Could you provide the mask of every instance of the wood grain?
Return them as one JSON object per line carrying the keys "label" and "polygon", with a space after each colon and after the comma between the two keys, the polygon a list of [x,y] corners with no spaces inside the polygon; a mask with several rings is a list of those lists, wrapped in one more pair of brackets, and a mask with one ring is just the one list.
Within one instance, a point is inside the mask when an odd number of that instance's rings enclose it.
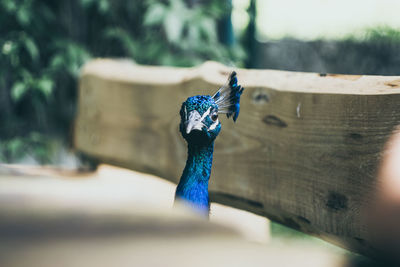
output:
{"label": "wood grain", "polygon": [[[400,121],[400,88],[397,84],[400,77],[332,75],[265,70],[252,70],[236,69],[239,81],[246,89],[242,97],[240,117],[235,125],[231,120],[222,119],[222,131],[216,142],[213,168],[210,188],[212,200],[260,214],[298,230],[315,235],[351,250],[368,255],[375,255],[379,249],[375,247],[366,216],[370,205],[380,187],[376,176],[385,143]],[[186,157],[186,146],[178,131],[180,105],[187,97],[197,94],[211,94],[224,82],[231,69],[213,62],[208,62],[196,68],[178,68],[141,66],[110,60],[96,60],[85,66],[80,82],[78,115],[76,121],[74,142],[77,150],[106,162],[154,174],[174,182],[178,182]]]}

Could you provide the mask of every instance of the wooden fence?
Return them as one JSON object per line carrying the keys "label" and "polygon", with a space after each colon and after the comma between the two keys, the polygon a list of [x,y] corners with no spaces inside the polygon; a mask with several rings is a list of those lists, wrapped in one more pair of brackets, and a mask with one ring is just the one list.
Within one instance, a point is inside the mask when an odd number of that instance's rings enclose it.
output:
{"label": "wooden fence", "polygon": [[[374,235],[379,235],[370,216],[383,189],[382,182],[378,174],[386,143],[400,121],[400,77],[337,75],[266,70],[237,69],[239,83],[246,88],[241,101],[241,113],[236,125],[230,120],[222,119],[222,131],[216,142],[210,189],[211,200],[259,214],[303,232],[314,235],[356,252],[368,255],[376,255],[385,248],[385,243]],[[177,183],[183,169],[186,157],[186,145],[178,131],[180,105],[187,97],[198,94],[212,94],[223,84],[232,69],[213,62],[208,62],[196,68],[155,67],[135,65],[127,61],[95,60],[85,66],[80,82],[78,115],[76,120],[74,142],[76,149],[101,161],[157,175]],[[390,216],[381,220],[392,220]]]}

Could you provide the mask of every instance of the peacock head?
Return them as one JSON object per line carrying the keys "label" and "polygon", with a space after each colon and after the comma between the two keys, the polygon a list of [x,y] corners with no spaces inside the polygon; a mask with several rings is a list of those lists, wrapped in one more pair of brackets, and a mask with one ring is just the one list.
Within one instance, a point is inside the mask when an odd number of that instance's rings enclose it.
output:
{"label": "peacock head", "polygon": [[199,95],[197,96],[189,97],[182,105],[180,112],[181,120],[180,127],[180,131],[182,135],[188,143],[208,143],[213,141],[217,137],[219,133],[221,128],[221,124],[218,118],[218,106],[212,97],[208,95]]}
{"label": "peacock head", "polygon": [[182,104],[180,112],[181,119],[180,126],[180,131],[185,140],[190,144],[205,144],[213,142],[218,135],[221,129],[221,124],[218,118],[218,114],[225,113],[229,119],[230,115],[235,122],[239,114],[240,106],[240,97],[244,89],[239,85],[237,83],[236,72],[232,72],[229,77],[228,82],[217,91],[214,96],[204,95],[199,95],[190,97],[184,102]]}

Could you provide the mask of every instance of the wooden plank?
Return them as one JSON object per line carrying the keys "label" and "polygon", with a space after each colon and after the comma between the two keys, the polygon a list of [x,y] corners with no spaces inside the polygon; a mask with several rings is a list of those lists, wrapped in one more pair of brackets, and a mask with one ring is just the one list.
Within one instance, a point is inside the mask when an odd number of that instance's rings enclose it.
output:
{"label": "wooden plank", "polygon": [[[372,236],[367,214],[380,187],[377,174],[384,145],[400,120],[400,77],[328,75],[267,70],[254,70],[236,69],[240,83],[246,88],[241,101],[241,114],[235,126],[232,121],[222,120],[222,131],[216,142],[213,168],[210,188],[212,200],[260,214],[304,232],[312,234],[354,251],[369,255],[376,255],[379,249]],[[224,82],[231,69],[210,61],[197,68],[178,68],[141,66],[110,60],[96,60],[85,66],[81,77],[79,95],[79,111],[77,116],[74,141],[76,149],[103,161],[158,175],[174,182],[178,181],[186,160],[186,146],[178,131],[180,105],[188,96],[213,93]]]}

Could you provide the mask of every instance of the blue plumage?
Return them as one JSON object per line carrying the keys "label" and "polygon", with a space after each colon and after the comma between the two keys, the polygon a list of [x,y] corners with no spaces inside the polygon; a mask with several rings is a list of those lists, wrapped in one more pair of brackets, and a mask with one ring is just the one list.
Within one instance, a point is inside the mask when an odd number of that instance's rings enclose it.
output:
{"label": "blue plumage", "polygon": [[243,89],[237,82],[236,73],[233,71],[228,80],[227,84],[220,88],[214,96],[205,95],[201,95],[190,97],[182,104],[180,112],[181,120],[179,128],[182,135],[188,144],[188,158],[179,183],[177,187],[175,197],[176,201],[180,200],[202,214],[208,216],[209,207],[208,183],[211,173],[212,161],[213,157],[214,141],[221,129],[221,124],[218,119],[218,113],[226,113],[228,117],[232,116],[235,122],[239,114],[240,106],[240,99]]}

